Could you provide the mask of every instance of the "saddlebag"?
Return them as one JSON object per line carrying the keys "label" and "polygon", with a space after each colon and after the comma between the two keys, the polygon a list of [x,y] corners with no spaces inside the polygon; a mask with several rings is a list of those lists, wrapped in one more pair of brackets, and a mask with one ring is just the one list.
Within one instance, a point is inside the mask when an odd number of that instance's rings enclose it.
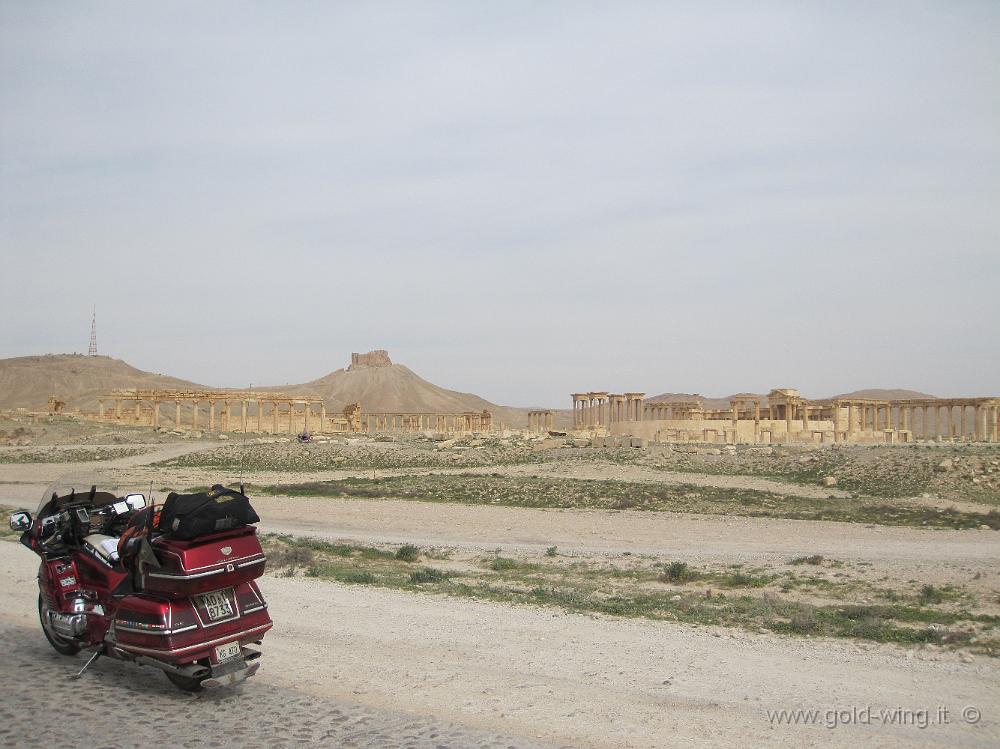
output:
{"label": "saddlebag", "polygon": [[157,526],[158,530],[179,540],[191,540],[207,535],[242,527],[260,521],[245,495],[235,490],[216,485],[207,492],[185,495],[172,492],[168,495],[161,511]]}

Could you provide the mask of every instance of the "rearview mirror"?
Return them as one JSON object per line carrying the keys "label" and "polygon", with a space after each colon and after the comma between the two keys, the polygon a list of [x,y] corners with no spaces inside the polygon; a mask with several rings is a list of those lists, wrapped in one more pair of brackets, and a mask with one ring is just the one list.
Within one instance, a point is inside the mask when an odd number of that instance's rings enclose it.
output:
{"label": "rearview mirror", "polygon": [[125,501],[130,509],[135,510],[139,510],[146,507],[146,500],[143,494],[139,493],[135,493],[133,494],[129,494],[125,497]]}
{"label": "rearview mirror", "polygon": [[10,517],[9,523],[12,530],[21,532],[29,530],[31,526],[32,520],[31,514],[27,512],[22,511],[13,513]]}

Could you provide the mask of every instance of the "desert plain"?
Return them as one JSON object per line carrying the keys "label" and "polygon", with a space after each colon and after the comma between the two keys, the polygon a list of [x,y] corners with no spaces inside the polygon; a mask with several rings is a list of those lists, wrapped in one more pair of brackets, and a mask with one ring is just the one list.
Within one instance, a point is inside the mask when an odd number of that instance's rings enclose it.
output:
{"label": "desert plain", "polygon": [[[995,445],[700,447],[689,444],[610,449],[516,432],[449,437],[431,434],[331,435],[303,445],[284,437],[203,434],[91,423],[63,416],[8,417],[0,421],[0,497],[5,508],[32,508],[56,478],[144,492],[161,502],[167,492],[243,482],[258,512],[270,564],[261,585],[276,626],[264,641],[264,666],[241,690],[266,712],[312,715],[300,734],[264,727],[260,745],[541,746],[630,747],[748,745],[994,746],[1000,738],[1000,575],[1000,452]],[[17,655],[3,667],[13,678],[18,660],[63,685],[87,683],[148,695],[165,711],[180,699],[196,716],[233,697],[175,695],[160,673],[100,661],[80,682],[65,682],[83,663],[48,652],[35,615],[35,557],[6,532],[0,553],[3,636]],[[5,677],[4,704],[16,706],[20,688]],[[177,737],[199,746],[203,733]],[[17,745],[9,725],[0,738]]]}

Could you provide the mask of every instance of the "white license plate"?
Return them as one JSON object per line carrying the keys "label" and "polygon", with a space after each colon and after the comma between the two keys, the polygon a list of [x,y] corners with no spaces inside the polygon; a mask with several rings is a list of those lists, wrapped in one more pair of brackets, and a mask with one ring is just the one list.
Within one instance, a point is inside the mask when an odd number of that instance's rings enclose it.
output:
{"label": "white license plate", "polygon": [[199,597],[201,604],[205,608],[209,621],[215,621],[231,617],[234,612],[229,597],[230,591],[229,589],[200,595]]}
{"label": "white license plate", "polygon": [[235,642],[218,646],[215,649],[216,658],[217,662],[221,663],[236,657],[240,655],[241,650],[239,642]]}

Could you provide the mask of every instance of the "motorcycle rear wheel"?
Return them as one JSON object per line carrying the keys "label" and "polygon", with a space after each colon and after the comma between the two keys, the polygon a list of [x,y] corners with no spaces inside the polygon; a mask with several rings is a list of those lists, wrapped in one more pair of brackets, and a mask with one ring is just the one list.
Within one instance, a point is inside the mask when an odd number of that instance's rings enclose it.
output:
{"label": "motorcycle rear wheel", "polygon": [[62,637],[50,629],[47,615],[48,605],[45,601],[43,596],[39,593],[38,604],[39,616],[43,632],[47,640],[54,649],[61,654],[69,656],[76,655],[81,649],[81,645],[73,641]]}
{"label": "motorcycle rear wheel", "polygon": [[185,676],[167,671],[163,671],[170,681],[181,690],[189,692],[198,692],[203,690],[202,683],[203,679]]}

